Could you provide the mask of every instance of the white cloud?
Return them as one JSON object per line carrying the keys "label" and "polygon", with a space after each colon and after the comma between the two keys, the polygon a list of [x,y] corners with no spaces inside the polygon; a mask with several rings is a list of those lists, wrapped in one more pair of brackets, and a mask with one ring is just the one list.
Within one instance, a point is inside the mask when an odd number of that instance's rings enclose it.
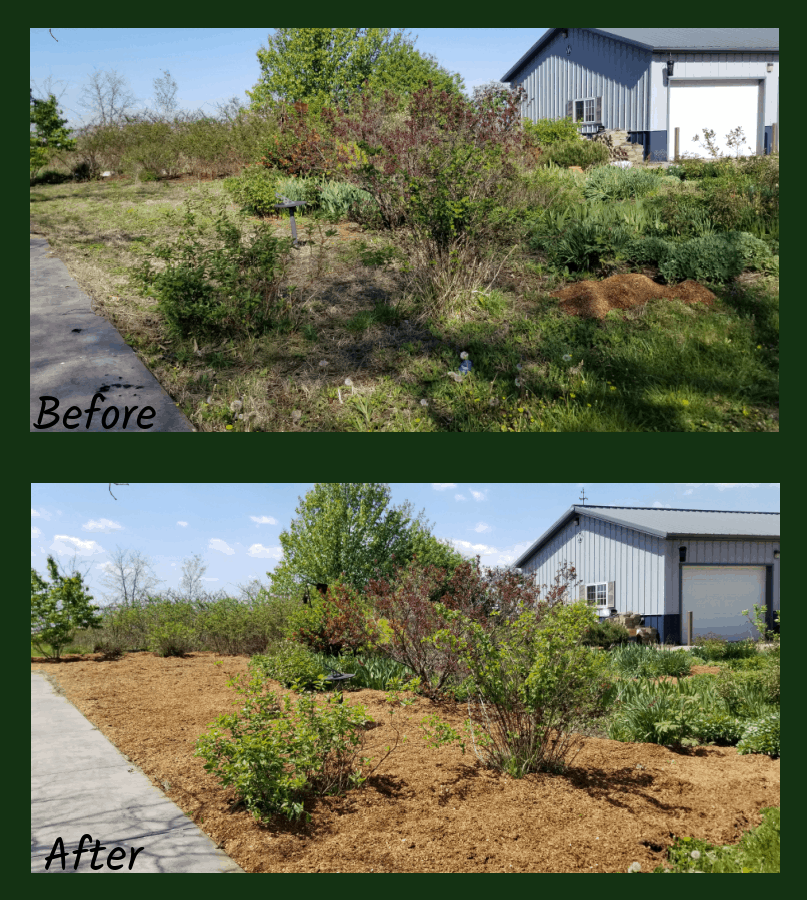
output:
{"label": "white cloud", "polygon": [[653,504],[654,509],[655,508],[663,508],[672,509],[672,507],[668,504],[664,504],[659,501],[655,501]]}
{"label": "white cloud", "polygon": [[432,483],[432,487],[436,490],[441,491],[451,488],[455,488],[457,485],[453,483]]}
{"label": "white cloud", "polygon": [[43,509],[38,510],[31,508],[31,517],[41,517],[47,520],[51,519],[51,513]]}
{"label": "white cloud", "polygon": [[486,532],[491,530],[491,526],[483,522],[479,522],[474,529],[477,533],[481,533]]}
{"label": "white cloud", "polygon": [[479,492],[471,490],[471,494],[474,500],[478,501],[482,501],[486,499],[487,492]]}
{"label": "white cloud", "polygon": [[265,547],[262,545],[257,543],[250,546],[247,551],[250,556],[261,558],[272,558],[281,559],[283,556],[283,552],[282,547]]}
{"label": "white cloud", "polygon": [[685,495],[689,495],[693,494],[693,490],[691,489],[684,492]]}
{"label": "white cloud", "polygon": [[771,483],[770,482],[769,487],[779,489],[780,487],[780,483]]}
{"label": "white cloud", "polygon": [[458,501],[464,501],[467,499],[464,495],[460,494],[456,494],[455,496],[455,500]]}
{"label": "white cloud", "polygon": [[31,555],[31,556],[33,559],[36,555],[32,550]]}
{"label": "white cloud", "polygon": [[215,582],[219,581],[219,578],[211,577],[202,577],[201,579],[202,581]]}
{"label": "white cloud", "polygon": [[64,535],[56,535],[50,549],[57,552],[73,552],[80,556],[89,556],[106,552],[99,544],[93,540],[84,541],[75,537]]}
{"label": "white cloud", "polygon": [[188,522],[184,521],[177,521],[177,525],[182,527],[186,527],[188,526]]}
{"label": "white cloud", "polygon": [[450,543],[454,546],[457,551],[466,556],[487,555],[499,552],[497,548],[482,544],[473,544],[469,542],[460,540],[449,539]]}
{"label": "white cloud", "polygon": [[222,552],[228,555],[234,554],[235,550],[230,547],[225,541],[218,539],[210,539],[208,548]]}
{"label": "white cloud", "polygon": [[122,529],[121,524],[103,518],[98,520],[90,520],[80,527],[84,530],[95,532],[110,533]]}
{"label": "white cloud", "polygon": [[715,487],[721,491],[728,489],[740,487],[756,488],[761,485],[758,483],[684,483],[689,487],[695,488],[704,486],[709,487]]}
{"label": "white cloud", "polygon": [[269,516],[249,516],[257,525],[264,524],[269,524],[273,525],[277,524],[276,520]]}
{"label": "white cloud", "polygon": [[41,532],[39,528],[35,527],[31,527],[31,537],[32,539],[37,538],[41,536]]}

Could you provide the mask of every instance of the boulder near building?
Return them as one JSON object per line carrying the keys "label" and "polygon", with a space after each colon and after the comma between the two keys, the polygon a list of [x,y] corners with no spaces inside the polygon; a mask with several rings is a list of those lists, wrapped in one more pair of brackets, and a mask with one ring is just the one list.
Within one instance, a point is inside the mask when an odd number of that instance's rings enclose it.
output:
{"label": "boulder near building", "polygon": [[770,628],[779,603],[780,513],[711,511],[574,505],[512,565],[533,576],[538,584],[550,584],[565,561],[576,568],[578,597],[594,605],[601,620],[618,613],[639,613],[645,627],[657,628],[662,643],[686,643],[687,613],[693,612],[693,638],[711,632],[731,641],[759,636],[742,612],[747,609],[753,619],[753,605],[765,606]]}

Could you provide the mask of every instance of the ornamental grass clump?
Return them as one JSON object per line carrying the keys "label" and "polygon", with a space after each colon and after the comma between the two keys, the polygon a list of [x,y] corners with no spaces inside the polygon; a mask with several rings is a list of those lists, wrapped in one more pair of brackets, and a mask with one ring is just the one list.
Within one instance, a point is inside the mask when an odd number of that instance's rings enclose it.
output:
{"label": "ornamental grass clump", "polygon": [[[471,682],[466,729],[475,754],[485,765],[515,777],[538,771],[563,771],[571,764],[590,725],[606,714],[606,698],[613,685],[607,675],[608,664],[603,654],[593,653],[582,644],[584,633],[596,620],[594,612],[583,600],[572,604],[542,605],[536,610],[524,611],[514,620],[504,623],[494,635],[460,612],[437,606],[453,628],[440,630],[430,641],[456,655],[469,669]],[[433,716],[423,727],[434,745],[460,740],[459,734]]]}

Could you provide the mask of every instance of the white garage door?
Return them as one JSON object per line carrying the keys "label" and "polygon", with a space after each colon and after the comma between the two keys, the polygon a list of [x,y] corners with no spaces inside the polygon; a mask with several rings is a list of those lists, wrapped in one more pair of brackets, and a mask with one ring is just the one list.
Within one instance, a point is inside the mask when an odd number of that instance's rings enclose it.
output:
{"label": "white garage door", "polygon": [[684,566],[682,570],[682,640],[686,641],[689,610],[693,612],[693,638],[712,632],[728,640],[739,640],[759,637],[758,632],[741,613],[746,609],[753,620],[753,605],[765,605],[766,570],[765,566]]}
{"label": "white garage door", "polygon": [[[701,81],[670,85],[670,102],[668,159],[673,160],[675,128],[679,128],[679,153],[709,158],[710,154],[706,148],[704,134],[706,128],[715,132],[714,142],[720,155],[736,156],[737,148],[727,146],[727,135],[738,127],[742,127],[745,138],[738,152],[744,156],[755,154],[757,150],[757,136],[760,107],[759,99],[760,90],[758,81],[747,81],[727,83],[713,80]],[[691,140],[696,135],[700,136],[701,144]]]}

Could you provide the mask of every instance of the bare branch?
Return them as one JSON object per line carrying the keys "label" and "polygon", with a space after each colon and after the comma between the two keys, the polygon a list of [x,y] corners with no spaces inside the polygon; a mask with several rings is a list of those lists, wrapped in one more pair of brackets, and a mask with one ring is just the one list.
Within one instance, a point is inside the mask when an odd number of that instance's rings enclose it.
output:
{"label": "bare branch", "polygon": [[[109,490],[110,494],[113,496],[113,499],[117,499],[111,491],[111,484],[113,483],[109,483]],[[117,485],[124,485],[128,486],[129,483],[114,483]]]}
{"label": "bare branch", "polygon": [[51,38],[52,36],[54,40],[58,42],[58,40],[52,34],[52,30],[50,29],[48,29],[50,34],[51,34]]}

